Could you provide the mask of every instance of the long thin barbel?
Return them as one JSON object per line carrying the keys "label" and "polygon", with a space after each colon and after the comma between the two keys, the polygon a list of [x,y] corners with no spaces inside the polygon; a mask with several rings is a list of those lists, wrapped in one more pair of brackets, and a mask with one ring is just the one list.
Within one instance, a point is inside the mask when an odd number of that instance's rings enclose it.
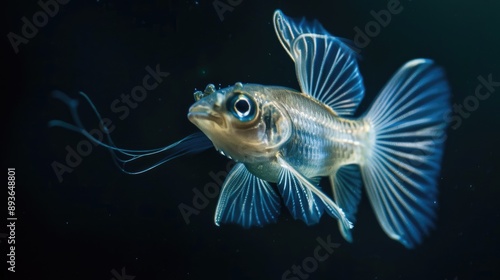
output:
{"label": "long thin barbel", "polygon": [[[103,142],[90,134],[83,124],[78,114],[77,109],[79,104],[78,100],[72,99],[64,93],[60,91],[54,91],[52,94],[53,97],[60,100],[68,106],[75,124],[71,124],[61,120],[52,120],[48,122],[49,127],[60,127],[80,133],[95,143],[106,148],[110,151],[114,162],[123,173],[132,174],[140,174],[156,168],[162,164],[184,155],[202,152],[212,147],[212,143],[203,133],[199,132],[190,135],[174,143],[167,146],[153,149],[145,149],[141,150],[135,149],[126,149],[117,147],[112,140],[109,130],[103,123],[101,115],[91,100],[85,93],[81,92],[80,93],[88,103],[97,117],[106,136],[108,143]],[[131,163],[141,158],[161,154],[162,152],[167,154],[164,158],[149,166],[135,171],[131,171],[126,168],[126,163]]]}

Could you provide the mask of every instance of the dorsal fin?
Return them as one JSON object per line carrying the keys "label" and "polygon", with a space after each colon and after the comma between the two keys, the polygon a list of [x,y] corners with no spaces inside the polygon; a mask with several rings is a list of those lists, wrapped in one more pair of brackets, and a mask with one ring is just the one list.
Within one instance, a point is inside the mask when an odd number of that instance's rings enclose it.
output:
{"label": "dorsal fin", "polygon": [[300,20],[294,20],[284,15],[281,11],[277,10],[274,15],[274,27],[280,42],[291,57],[295,63],[297,76],[302,92],[311,96],[331,107],[338,115],[345,116],[353,115],[364,95],[364,88],[361,75],[360,75],[356,59],[357,53],[344,43],[345,40],[334,36],[328,33],[318,21],[309,22],[304,19]]}
{"label": "dorsal fin", "polygon": [[274,12],[273,18],[274,28],[280,42],[292,59],[294,59],[291,50],[292,44],[294,39],[300,35],[308,33],[311,34],[319,34],[330,35],[322,25],[316,20],[312,22],[308,22],[305,18],[298,20],[285,16],[279,9]]}
{"label": "dorsal fin", "polygon": [[303,34],[295,39],[292,48],[292,54],[295,58],[296,72],[302,91],[310,95],[329,106],[338,114],[342,116],[346,116],[353,115],[364,95],[364,88],[361,76],[353,53],[339,41],[333,37],[329,36],[313,34]]}

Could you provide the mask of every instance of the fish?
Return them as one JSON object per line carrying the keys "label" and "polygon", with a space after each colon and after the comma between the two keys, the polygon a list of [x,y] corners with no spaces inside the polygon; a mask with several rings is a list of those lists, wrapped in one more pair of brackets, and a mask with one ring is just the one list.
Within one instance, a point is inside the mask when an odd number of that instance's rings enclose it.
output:
{"label": "fish", "polygon": [[[189,109],[188,118],[208,137],[219,152],[237,162],[223,184],[215,215],[215,224],[236,223],[245,227],[260,226],[276,221],[281,209],[281,198],[293,217],[309,225],[316,224],[325,212],[338,220],[341,233],[347,241],[352,241],[352,228],[364,185],[380,225],[389,236],[410,249],[417,245],[435,224],[437,204],[437,182],[443,150],[443,136],[446,132],[447,120],[450,110],[450,91],[443,70],[430,59],[414,59],[403,65],[384,87],[367,112],[357,118],[353,116],[364,95],[363,79],[358,67],[356,50],[351,47],[346,39],[341,39],[329,34],[319,22],[291,19],[277,9],[273,18],[276,33],[282,45],[295,64],[300,90],[277,86],[237,83],[233,86],[217,90],[209,84],[204,92],[195,92],[196,102]],[[319,182],[322,177],[328,177],[333,191],[333,200],[320,189]],[[277,192],[270,184],[276,184]]]}
{"label": "fish", "polygon": [[[279,86],[237,82],[232,86],[218,89],[211,83],[204,90],[194,92],[195,103],[189,108],[187,118],[201,131],[163,148],[140,150],[117,148],[105,128],[106,139],[98,139],[85,128],[76,112],[77,102],[59,91],[53,96],[70,106],[75,124],[53,119],[48,125],[63,127],[83,134],[94,142],[110,150],[115,161],[122,171],[131,174],[143,173],[175,158],[191,153],[197,153],[213,147],[222,155],[236,162],[223,183],[214,218],[215,225],[237,224],[245,228],[260,227],[277,222],[284,204],[293,218],[310,225],[318,224],[324,213],[338,220],[340,233],[346,241],[353,242],[352,234],[363,186],[380,225],[387,235],[407,248],[418,246],[435,226],[437,218],[438,181],[451,108],[449,87],[444,70],[430,59],[419,58],[408,61],[394,74],[364,113],[356,112],[364,96],[365,88],[358,64],[359,55],[349,40],[331,35],[319,22],[288,17],[279,9],[273,14],[273,25],[279,41],[294,64],[300,90]],[[126,165],[144,158],[159,155],[164,158],[145,168],[130,172]],[[319,183],[323,177],[329,178],[333,196],[326,195]],[[81,93],[101,121],[101,116],[86,94]]]}

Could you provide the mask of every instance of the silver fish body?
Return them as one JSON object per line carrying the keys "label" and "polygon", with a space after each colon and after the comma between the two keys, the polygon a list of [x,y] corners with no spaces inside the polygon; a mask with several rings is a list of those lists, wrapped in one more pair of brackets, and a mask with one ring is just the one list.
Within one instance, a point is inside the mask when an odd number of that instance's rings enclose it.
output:
{"label": "silver fish body", "polygon": [[[364,149],[369,143],[369,126],[367,122],[339,117],[331,108],[305,94],[294,90],[281,87],[261,86],[262,91],[268,100],[276,106],[285,105],[280,107],[286,112],[287,117],[292,125],[291,132],[288,139],[282,144],[277,151],[288,162],[305,176],[311,178],[329,176],[340,165],[360,163],[363,157]],[[281,166],[277,163],[276,154],[270,154],[268,158],[258,162],[247,160],[244,164],[251,173],[267,181],[275,183],[278,181],[278,173]],[[278,129],[275,133],[282,133]]]}

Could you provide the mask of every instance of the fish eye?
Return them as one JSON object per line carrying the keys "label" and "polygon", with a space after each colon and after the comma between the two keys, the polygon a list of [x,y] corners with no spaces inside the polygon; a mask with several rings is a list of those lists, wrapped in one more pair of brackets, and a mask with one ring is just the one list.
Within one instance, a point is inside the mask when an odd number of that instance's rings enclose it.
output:
{"label": "fish eye", "polygon": [[255,102],[251,98],[246,95],[242,94],[238,94],[230,98],[228,101],[227,107],[233,115],[241,121],[245,122],[252,120],[255,116],[256,108]]}

